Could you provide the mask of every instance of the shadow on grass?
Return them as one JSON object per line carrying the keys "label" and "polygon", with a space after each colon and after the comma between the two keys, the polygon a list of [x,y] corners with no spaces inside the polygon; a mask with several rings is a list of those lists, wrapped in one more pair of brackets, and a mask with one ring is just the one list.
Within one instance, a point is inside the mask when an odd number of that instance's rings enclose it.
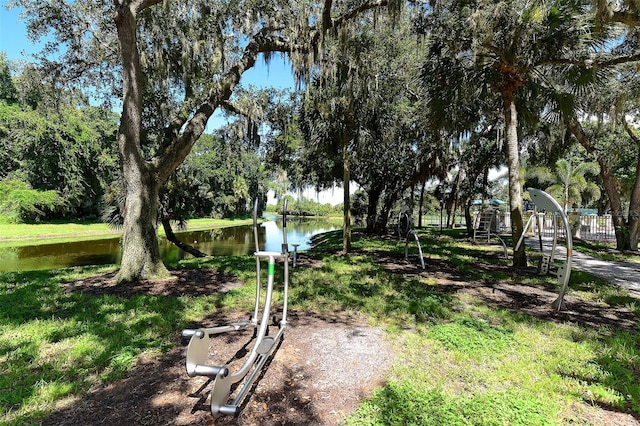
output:
{"label": "shadow on grass", "polygon": [[152,283],[143,281],[134,285],[119,286],[112,281],[113,273],[103,273],[79,279],[61,270],[0,274],[0,323],[3,331],[0,335],[0,402],[1,422],[20,424],[33,416],[38,417],[38,410],[46,410],[41,402],[55,400],[84,392],[99,382],[110,382],[119,378],[133,366],[138,356],[144,352],[165,352],[175,345],[171,340],[186,326],[184,315],[190,308],[187,304],[191,299],[177,296],[206,296],[210,309],[225,305],[229,290],[237,285],[230,277],[211,270],[176,270],[176,278]]}
{"label": "shadow on grass", "polygon": [[[496,330],[494,326],[477,331],[483,336],[472,340],[468,329],[455,323],[457,315],[450,310],[464,309],[465,304],[490,307],[494,313],[502,311],[514,322],[537,326],[550,322],[560,326],[577,325],[574,341],[594,345],[592,362],[600,375],[593,377],[575,372],[572,377],[584,383],[594,382],[593,389],[606,388],[613,394],[622,396],[623,401],[607,406],[605,397],[585,395],[583,386],[576,396],[589,404],[597,403],[614,412],[627,413],[638,418],[640,411],[639,347],[637,343],[639,299],[605,281],[579,271],[572,273],[566,300],[567,309],[560,312],[553,309],[551,304],[557,297],[559,284],[555,275],[539,276],[535,274],[536,268],[516,269],[481,247],[471,245],[463,232],[452,232],[453,237],[428,231],[419,233],[426,260],[426,271],[408,263],[404,258],[404,243],[390,236],[374,237],[356,233],[353,243],[354,254],[349,262],[353,265],[358,259],[384,269],[389,275],[382,274],[373,266],[356,272],[343,284],[325,289],[321,275],[316,283],[316,294],[310,282],[305,288],[309,299],[321,300],[325,291],[332,300],[339,299],[341,309],[354,307],[381,316],[404,318],[397,312],[412,313],[417,323],[416,313],[423,310],[431,314],[424,317],[426,322],[435,321],[430,329],[445,333],[438,339],[453,346],[453,351],[469,347],[487,351],[482,342]],[[427,419],[440,421],[453,413],[440,405],[451,403],[441,400],[434,406],[435,412],[416,410],[416,403],[420,398],[405,390],[386,386],[371,403],[374,408],[364,417],[387,420],[395,415],[415,415],[417,424]],[[337,251],[341,245],[340,232],[317,241],[326,254]],[[388,311],[376,310],[375,296],[386,293],[380,304],[388,307]],[[434,299],[438,308],[445,306],[450,312],[440,316],[430,303]],[[535,394],[530,399],[521,401],[526,410],[536,405]],[[328,274],[339,276],[339,268],[328,268]],[[373,277],[378,286],[368,285],[367,277]],[[381,288],[379,282],[386,281],[392,284]],[[416,302],[427,303],[421,308],[416,308]],[[509,341],[500,335],[494,341]],[[495,345],[489,338],[488,346],[495,350]],[[596,340],[590,330],[597,330]],[[455,306],[456,301],[463,303],[463,307]],[[367,402],[360,408],[366,412]],[[530,257],[534,264],[536,259],[535,255]],[[470,401],[457,401],[463,405]],[[628,417],[620,417],[626,420],[634,421]]]}
{"label": "shadow on grass", "polygon": [[[11,390],[0,398],[0,412],[9,413],[45,397],[56,400],[94,390],[79,400],[57,410],[44,424],[95,424],[97,419],[112,424],[155,424],[203,422],[207,417],[202,391],[194,398],[199,399],[190,415],[181,411],[181,400],[194,391],[184,372],[184,348],[179,346],[177,335],[182,328],[223,324],[236,319],[225,316],[232,305],[235,312],[251,313],[255,278],[255,258],[247,256],[210,258],[185,261],[174,279],[119,288],[108,274],[70,279],[59,272],[40,272],[0,275],[0,306],[12,306],[11,311],[0,310],[0,324],[11,332],[0,335],[0,388]],[[321,318],[346,324],[362,313],[399,329],[424,324],[455,324],[451,319],[461,307],[456,303],[477,303],[511,312],[515,321],[526,323],[545,321],[579,324],[588,329],[610,328],[606,334],[628,333],[631,339],[618,345],[637,348],[637,312],[623,312],[621,305],[635,303],[622,294],[612,294],[608,300],[617,303],[614,307],[568,295],[568,311],[556,312],[549,306],[555,297],[551,277],[530,277],[499,262],[484,262],[487,250],[460,243],[461,237],[452,243],[447,237],[425,235],[423,249],[430,257],[426,272],[404,261],[404,243],[392,238],[371,238],[356,233],[352,256],[335,255],[341,250],[341,232],[331,232],[316,239],[317,250],[301,255],[301,268],[291,269],[290,300],[293,318],[306,325],[295,312],[315,312]],[[303,402],[307,395],[296,377],[309,373],[299,365],[284,373],[289,379],[272,388],[255,402],[270,405],[269,413],[255,421],[267,425],[271,414],[280,417],[277,424],[309,423],[315,414]],[[630,351],[628,362],[616,356],[602,356],[597,362],[610,378],[597,380],[623,394],[638,398],[637,352]],[[463,323],[464,327],[444,327],[449,340],[473,330],[489,335],[495,328],[476,323]],[[601,291],[600,285],[576,274],[569,287],[583,292]],[[36,412],[15,415],[10,422],[26,423],[44,415]],[[203,304],[195,322],[186,323],[184,314],[196,303]],[[72,343],[88,339],[90,345],[74,356]],[[410,404],[411,394],[399,393],[392,404]],[[43,396],[43,384],[58,384],[58,388]],[[32,327],[36,335],[18,335],[19,329]],[[168,351],[164,356],[137,356],[146,350],[152,353]],[[232,343],[234,336],[223,337],[224,345]],[[297,411],[295,418],[286,413],[291,406]],[[471,295],[474,300],[462,299],[460,295]],[[127,407],[127,410],[113,410],[108,407]],[[616,347],[603,337],[603,344]],[[483,346],[473,340],[469,344]],[[629,409],[638,410],[629,402]]]}

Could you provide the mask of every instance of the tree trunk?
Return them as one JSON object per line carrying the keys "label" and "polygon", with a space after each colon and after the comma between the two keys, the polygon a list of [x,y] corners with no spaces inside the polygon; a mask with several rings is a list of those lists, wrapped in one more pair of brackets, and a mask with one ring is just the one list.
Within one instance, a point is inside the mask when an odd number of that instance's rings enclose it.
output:
{"label": "tree trunk", "polygon": [[598,162],[600,166],[600,174],[603,181],[603,185],[608,196],[611,208],[612,220],[616,237],[616,246],[618,250],[626,250],[630,249],[630,231],[625,220],[621,198],[618,189],[618,182],[609,163],[606,159],[599,157]]}
{"label": "tree trunk", "polygon": [[511,92],[503,92],[502,95],[505,120],[505,134],[507,150],[507,160],[509,184],[509,202],[511,218],[512,243],[514,251],[513,266],[520,267],[527,267],[527,261],[525,249],[525,244],[521,244],[516,252],[515,247],[521,236],[524,228],[522,206],[522,196],[519,169],[520,165],[519,158],[519,150],[517,130],[518,129],[517,112],[514,100],[514,94]]}
{"label": "tree trunk", "polygon": [[377,186],[367,191],[368,201],[367,211],[366,228],[366,233],[374,233],[378,231],[376,225],[378,220],[377,213],[378,205],[381,193],[381,189]]}
{"label": "tree trunk", "polygon": [[383,201],[383,205],[378,217],[377,228],[377,232],[382,235],[386,230],[391,209],[395,201],[396,197],[394,195],[393,197],[389,196],[390,197],[384,197]]}
{"label": "tree trunk", "polygon": [[455,184],[452,189],[447,202],[447,228],[455,228],[455,217],[457,209],[458,201],[460,190],[462,169],[459,169],[456,177]]}
{"label": "tree trunk", "polygon": [[628,220],[629,226],[629,249],[637,251],[640,240],[640,150],[638,154],[638,159],[636,163],[636,177],[631,194],[630,200]]}
{"label": "tree trunk", "polygon": [[160,184],[155,175],[153,168],[148,166],[142,155],[140,141],[142,109],[142,83],[140,63],[137,49],[135,13],[126,2],[116,11],[115,22],[117,27],[123,66],[123,110],[117,138],[125,188],[126,198],[124,210],[124,227],[122,241],[122,259],[120,269],[116,278],[116,282],[128,282],[164,276],[169,274],[161,259],[156,231],[158,206],[158,193]]}
{"label": "tree trunk", "polygon": [[[600,169],[600,173],[605,191],[609,200],[616,239],[616,250],[628,250],[632,249],[637,250],[638,246],[638,239],[640,232],[640,226],[638,214],[640,210],[640,168],[636,173],[636,182],[632,191],[629,215],[629,223],[625,219],[620,194],[618,190],[619,184],[608,161],[603,156],[599,154],[585,133],[584,133],[580,124],[574,117],[564,117],[564,123],[578,141],[586,150],[589,153],[596,156]],[[640,157],[638,163],[640,166]]]}
{"label": "tree trunk", "polygon": [[343,186],[344,190],[343,201],[343,251],[345,255],[351,251],[351,223],[350,200],[350,165],[348,149],[349,137],[344,134],[342,143],[343,175]]}
{"label": "tree trunk", "polygon": [[453,211],[451,229],[455,228],[456,224],[456,213],[458,209],[459,201],[460,197],[461,185],[462,178],[464,174],[464,169],[462,165],[458,172],[455,189],[454,194],[455,192],[455,197],[453,201],[453,206],[452,213]]}
{"label": "tree trunk", "polygon": [[453,198],[454,196],[453,192],[453,188],[452,190],[448,195],[445,202],[445,209],[447,216],[445,227],[446,228],[450,228],[451,224],[451,219],[453,204]]}
{"label": "tree trunk", "polygon": [[130,166],[123,170],[126,186],[126,198],[124,210],[124,221],[122,243],[122,256],[120,268],[116,278],[116,282],[130,282],[146,279],[165,277],[170,274],[162,262],[160,254],[156,228],[158,207],[158,186],[150,183],[148,173],[142,168]]}
{"label": "tree trunk", "polygon": [[171,242],[179,248],[184,251],[198,258],[207,257],[208,255],[200,251],[194,247],[190,245],[185,243],[177,238],[171,226],[170,219],[166,217],[162,217],[162,223],[165,233],[167,240]]}
{"label": "tree trunk", "polygon": [[470,237],[474,235],[473,224],[473,218],[471,214],[471,207],[469,202],[466,202],[464,208],[465,220],[466,230],[467,228],[467,233]]}
{"label": "tree trunk", "polygon": [[423,227],[423,206],[425,189],[426,183],[426,179],[422,181],[421,190],[419,200],[418,221],[417,227],[420,229]]}
{"label": "tree trunk", "polygon": [[629,199],[630,200],[628,216],[629,234],[629,249],[634,250],[638,250],[638,246],[640,238],[640,138],[638,138],[627,122],[623,115],[622,121],[625,129],[628,134],[635,143],[638,149],[636,163],[636,173],[634,182]]}

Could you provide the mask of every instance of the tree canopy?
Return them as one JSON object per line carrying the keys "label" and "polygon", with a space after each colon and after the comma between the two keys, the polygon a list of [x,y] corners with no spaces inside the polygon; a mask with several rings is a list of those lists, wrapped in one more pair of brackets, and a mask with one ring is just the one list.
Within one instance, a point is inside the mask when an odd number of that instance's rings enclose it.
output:
{"label": "tree canopy", "polygon": [[[43,160],[47,170],[59,166],[59,174],[29,174],[29,155],[0,154],[5,170],[26,170],[23,179],[33,188],[54,189],[73,205],[75,195],[92,187],[74,172],[80,169],[109,169],[109,175],[96,174],[96,179],[122,179],[123,202],[119,203],[124,220],[123,259],[118,278],[122,282],[166,273],[157,249],[156,224],[167,214],[242,214],[251,199],[264,196],[269,178],[300,188],[309,184],[319,187],[341,180],[346,187],[354,181],[367,193],[367,230],[383,232],[392,209],[403,203],[413,204],[416,188],[434,177],[443,189],[446,175],[453,176],[447,201],[441,190],[438,200],[453,209],[487,193],[489,168],[507,165],[513,242],[522,233],[522,156],[532,165],[566,164],[569,147],[578,141],[598,166],[603,191],[612,211],[619,212],[616,227],[619,248],[638,248],[640,187],[637,157],[638,138],[633,119],[637,113],[638,81],[633,65],[638,58],[638,12],[632,2],[617,2],[448,0],[435,2],[372,0],[348,1],[230,1],[162,2],[154,0],[120,0],[110,4],[93,0],[49,3],[15,0],[24,9],[30,36],[50,36],[37,67],[26,68],[13,81],[6,65],[0,66],[0,89],[15,124],[29,108],[42,111],[45,104],[65,118],[50,131],[31,116],[29,126],[51,152]],[[239,85],[241,77],[262,56],[268,62],[275,55],[285,55],[303,91],[296,93],[259,92]],[[216,135],[203,135],[210,117],[217,111],[240,117]],[[628,152],[632,160],[623,161],[605,148],[614,142],[596,129],[616,124],[618,152]],[[121,109],[118,129],[96,126],[113,107]],[[348,251],[350,198],[345,198],[344,249]],[[117,156],[118,168],[90,161]],[[189,203],[180,193],[199,193],[200,203]],[[524,245],[514,258],[514,265],[525,265]],[[58,93],[66,93],[63,103],[43,102]],[[75,146],[92,146],[86,158]],[[27,140],[12,129],[10,141]],[[28,86],[35,74],[45,85]],[[7,152],[26,147],[13,142]]]}

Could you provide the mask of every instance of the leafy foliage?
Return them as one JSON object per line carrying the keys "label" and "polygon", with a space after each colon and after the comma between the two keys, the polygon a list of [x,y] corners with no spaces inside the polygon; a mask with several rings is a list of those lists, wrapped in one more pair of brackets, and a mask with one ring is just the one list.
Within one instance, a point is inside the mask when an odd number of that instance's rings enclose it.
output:
{"label": "leafy foliage", "polygon": [[113,178],[117,170],[117,155],[113,144],[116,127],[115,115],[102,108],[88,105],[87,100],[76,91],[65,91],[43,84],[33,87],[31,78],[38,78],[39,74],[30,67],[25,67],[19,75],[12,78],[18,94],[14,99],[5,98],[0,100],[0,179],[17,179],[27,183],[30,187],[44,191],[56,191],[65,202],[56,209],[48,211],[46,218],[88,216],[94,216],[98,214],[104,189]]}
{"label": "leafy foliage", "polygon": [[32,189],[27,183],[16,179],[5,179],[0,181],[0,220],[12,223],[35,222],[40,221],[65,207],[65,202],[56,191],[52,190],[44,191]]}
{"label": "leafy foliage", "polygon": [[17,91],[13,82],[9,66],[7,62],[6,55],[4,52],[0,52],[0,99],[15,100],[17,96]]}
{"label": "leafy foliage", "polygon": [[575,203],[582,206],[583,194],[589,194],[594,201],[600,198],[600,190],[596,184],[587,180],[585,175],[597,175],[600,169],[597,163],[591,162],[583,162],[577,165],[573,165],[570,160],[561,159],[556,162],[555,174],[558,182],[545,190],[561,201],[566,212],[570,203]]}
{"label": "leafy foliage", "polygon": [[287,200],[287,206],[288,214],[296,216],[319,216],[340,215],[342,205],[333,206],[330,204],[322,204],[310,199],[303,197],[296,199],[290,196],[287,196],[279,199],[276,205],[276,210],[281,213],[285,197]]}

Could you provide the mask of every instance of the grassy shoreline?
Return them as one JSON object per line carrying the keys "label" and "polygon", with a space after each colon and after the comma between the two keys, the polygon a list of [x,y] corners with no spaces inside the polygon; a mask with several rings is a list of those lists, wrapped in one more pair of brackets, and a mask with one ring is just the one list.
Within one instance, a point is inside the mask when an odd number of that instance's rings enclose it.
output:
{"label": "grassy shoreline", "polygon": [[[87,240],[114,238],[119,238],[123,232],[119,229],[114,229],[102,222],[71,222],[66,223],[22,224],[0,224],[0,247],[18,247],[28,245],[48,244],[52,243]],[[187,232],[191,231],[247,225],[252,223],[252,219],[220,219],[202,218],[200,219],[192,219],[187,222]],[[159,236],[164,236],[164,228],[158,227]],[[178,235],[181,231],[174,230]]]}

